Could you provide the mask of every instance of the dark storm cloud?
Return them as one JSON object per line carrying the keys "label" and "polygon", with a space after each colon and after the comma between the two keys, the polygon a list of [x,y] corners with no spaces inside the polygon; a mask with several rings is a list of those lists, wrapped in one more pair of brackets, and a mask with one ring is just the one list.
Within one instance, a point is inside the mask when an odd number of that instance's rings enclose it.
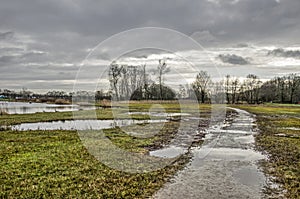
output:
{"label": "dark storm cloud", "polygon": [[15,61],[15,56],[0,56],[0,63],[2,64],[11,63],[14,59]]}
{"label": "dark storm cloud", "polygon": [[275,49],[271,51],[268,52],[268,55],[271,55],[281,57],[287,57],[300,58],[300,50],[285,50],[281,48],[276,48],[278,49]]}
{"label": "dark storm cloud", "polygon": [[6,32],[2,32],[4,33],[0,32],[0,40],[7,40],[12,39],[12,38],[14,34],[13,32],[10,31]]}
{"label": "dark storm cloud", "polygon": [[291,32],[285,28],[291,28],[295,31],[298,25],[300,1],[294,0],[286,0],[279,3],[275,0],[268,0],[264,1],[258,0],[224,1],[210,0],[194,1],[190,0],[186,1],[175,0],[157,1],[159,0],[149,1],[136,0],[130,1],[123,0],[107,1],[100,1],[88,0],[84,1],[74,0],[37,1],[33,0],[25,1],[17,1],[11,0],[2,2],[1,1],[0,16],[3,26],[26,33],[33,34],[43,39],[48,39],[42,37],[56,38],[77,37],[77,36],[103,39],[115,33],[136,27],[149,26],[160,26],[175,29],[191,35],[196,32],[208,32],[216,38],[237,40],[244,37],[262,39],[261,37],[267,37],[271,35],[278,36],[277,34]]}
{"label": "dark storm cloud", "polygon": [[228,63],[236,65],[244,65],[249,64],[249,61],[246,59],[240,56],[233,54],[221,54],[216,58],[218,58],[224,63]]}
{"label": "dark storm cloud", "polygon": [[[286,45],[300,43],[300,24],[300,1],[296,0],[225,0],[202,0],[197,1],[189,0],[185,1],[179,0],[152,1],[140,0],[117,0],[111,1],[97,0],[58,0],[44,1],[32,0],[22,1],[12,0],[6,1],[0,0],[0,69],[4,66],[7,73],[13,74],[17,68],[27,67],[25,71],[29,74],[42,74],[41,77],[48,79],[43,74],[48,74],[50,78],[55,78],[57,73],[61,72],[59,77],[69,79],[68,73],[64,73],[63,66],[55,66],[55,70],[52,70],[53,65],[45,63],[64,63],[79,64],[87,55],[89,50],[112,35],[132,28],[148,26],[156,26],[174,29],[183,33],[189,35],[205,47],[225,46],[229,44],[233,46],[237,43],[263,43]],[[224,53],[221,57],[225,62],[233,64],[246,64],[247,60],[242,57],[228,56]],[[109,54],[104,52],[97,58],[109,60]],[[149,53],[136,53],[135,57],[146,58]],[[39,65],[38,69],[29,67],[30,63]],[[22,78],[21,73],[15,73],[16,78]],[[237,48],[247,48],[250,46],[242,45]],[[124,41],[124,44],[135,41]],[[120,47],[117,43],[115,48]],[[162,40],[167,39],[162,36]],[[11,65],[16,67],[7,67]]]}
{"label": "dark storm cloud", "polygon": [[241,48],[245,48],[250,47],[249,44],[245,43],[239,43],[234,47]]}

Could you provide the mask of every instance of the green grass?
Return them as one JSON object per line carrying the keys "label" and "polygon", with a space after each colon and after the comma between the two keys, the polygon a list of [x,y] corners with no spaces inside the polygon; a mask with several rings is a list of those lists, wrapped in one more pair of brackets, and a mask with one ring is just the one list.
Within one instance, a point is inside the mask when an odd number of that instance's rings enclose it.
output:
{"label": "green grass", "polygon": [[[156,171],[138,174],[132,174],[116,170],[109,167],[99,161],[89,153],[82,143],[76,131],[64,131],[60,130],[48,131],[15,131],[5,130],[0,132],[0,198],[146,198],[152,195],[172,176],[188,162],[189,158],[188,154],[184,155],[171,165]],[[124,127],[125,131],[144,131],[144,133],[158,131],[157,135],[147,138],[132,137],[118,128],[104,130],[105,135],[117,146],[122,149],[139,154],[146,154],[152,149],[157,149],[169,142],[178,127],[178,123],[174,122],[169,122],[164,124],[163,128],[159,130],[158,124],[148,124],[147,129],[144,130],[143,125],[139,125]],[[0,116],[0,125],[12,125],[27,122],[56,121],[55,120],[73,120],[73,112],[60,112],[58,113],[42,113],[19,115],[4,115]],[[114,116],[111,109],[101,109],[96,111],[98,119],[113,119]],[[120,108],[117,113],[122,118],[148,119],[143,115],[138,114],[131,116],[125,113],[126,109]],[[130,108],[131,111],[147,110],[152,105],[141,105],[142,108],[134,104]],[[169,104],[165,106],[169,112],[177,112],[179,109],[178,105]],[[90,117],[90,111],[81,111],[77,117],[81,119]],[[206,105],[206,113],[210,110]]]}
{"label": "green grass", "polygon": [[253,112],[253,113],[262,115],[273,116],[277,115],[278,116],[283,116],[285,115],[290,117],[291,116],[300,116],[300,106],[292,105],[287,105],[281,106],[277,104],[276,103],[273,107],[272,104],[267,104],[265,105],[240,105],[235,107],[238,107],[243,108]]}
{"label": "green grass", "polygon": [[[76,131],[27,131],[23,132],[11,131],[1,131],[0,134],[0,156],[1,160],[0,167],[0,198],[102,198],[143,198],[151,195],[162,186],[169,177],[185,163],[187,159],[183,157],[175,164],[156,171],[143,174],[131,174],[115,170],[108,167],[101,163],[92,156],[88,152],[81,142]],[[117,129],[105,130],[106,135],[118,146],[127,150],[134,152],[142,152],[146,150],[144,146],[151,146],[159,138],[138,139],[131,137]]]}
{"label": "green grass", "polygon": [[[151,196],[157,190],[188,161],[189,156],[183,156],[174,164],[157,171],[141,174],[130,174],[113,169],[103,164],[88,152],[80,140],[76,131],[56,131],[0,131],[0,198],[145,198]],[[285,196],[289,198],[295,198],[299,195],[300,169],[300,150],[299,131],[284,129],[288,127],[300,128],[300,106],[296,105],[266,104],[264,105],[241,105],[235,107],[244,109],[257,115],[257,123],[261,131],[256,137],[256,145],[258,149],[268,154],[269,160],[262,164],[265,172],[269,175],[276,177],[274,181],[282,185],[286,191]],[[124,127],[123,130],[147,133],[159,131],[154,137],[144,138],[132,137],[118,128],[104,130],[106,136],[119,148],[135,153],[146,154],[152,149],[160,148],[170,140],[178,127],[175,122],[165,123],[162,131],[156,123],[148,125],[146,131],[143,125]],[[0,125],[11,125],[29,122],[36,122],[81,119],[93,119],[93,111],[80,111],[75,116],[70,112],[44,113],[17,115],[0,115]],[[118,108],[113,110],[109,108],[96,110],[97,119],[129,118],[138,119],[149,119],[149,117],[141,114],[127,115],[126,104],[120,103]],[[150,103],[140,102],[129,102],[129,112],[148,112],[153,105],[162,103],[154,101]],[[180,112],[181,108],[177,102],[165,102],[161,104],[166,112]],[[199,109],[203,117],[208,117],[212,106],[200,104]],[[186,112],[193,111],[195,105],[186,103],[184,108]],[[280,137],[275,134],[284,134],[289,136]]]}
{"label": "green grass", "polygon": [[[247,105],[235,106],[248,111],[257,115],[257,122],[260,132],[256,137],[256,145],[259,150],[267,153],[268,157],[268,161],[266,161],[262,164],[265,172],[269,175],[275,177],[273,181],[281,185],[285,191],[284,193],[286,198],[298,198],[300,191],[300,130],[290,130],[284,128],[291,127],[300,128],[300,106],[290,105],[266,104],[268,105]],[[270,189],[270,193],[275,191]],[[281,134],[286,136],[277,136]]]}
{"label": "green grass", "polygon": [[300,104],[289,104],[275,103],[265,103],[265,105],[273,107],[279,106],[280,107],[300,107]]}

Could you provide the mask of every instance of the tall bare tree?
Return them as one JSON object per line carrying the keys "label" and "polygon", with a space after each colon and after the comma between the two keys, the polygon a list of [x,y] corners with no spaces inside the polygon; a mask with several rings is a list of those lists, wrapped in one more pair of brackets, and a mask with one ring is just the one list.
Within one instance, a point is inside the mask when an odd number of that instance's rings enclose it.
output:
{"label": "tall bare tree", "polygon": [[225,85],[225,90],[227,103],[230,103],[229,93],[230,83],[230,76],[228,73],[225,77],[225,81],[224,79]]}
{"label": "tall bare tree", "polygon": [[231,101],[232,99],[231,103],[234,104],[235,104],[237,99],[237,94],[239,93],[237,93],[239,86],[239,79],[235,77],[236,78],[232,78],[231,81],[231,94],[232,96]]}
{"label": "tall bare tree", "polygon": [[162,101],[163,92],[162,94],[163,90],[163,75],[169,72],[170,70],[169,66],[168,68],[166,63],[165,60],[159,60],[159,63],[157,67],[158,78],[159,84],[159,88],[160,98]]}
{"label": "tall bare tree", "polygon": [[300,84],[300,77],[298,76],[294,73],[293,73],[289,75],[288,75],[287,79],[288,89],[289,98],[289,102],[292,103],[294,102],[294,96],[296,91]]}
{"label": "tall bare tree", "polygon": [[211,83],[213,84],[212,85],[210,89],[211,90],[210,93],[211,93],[210,97],[211,99],[209,100],[213,103],[223,104],[226,103],[226,93],[224,87],[224,80],[216,82]]}
{"label": "tall bare tree", "polygon": [[124,67],[120,66],[114,62],[110,65],[109,70],[109,80],[114,91],[116,98],[116,100],[119,100],[118,83],[119,79],[121,78],[122,70],[122,68]]}
{"label": "tall bare tree", "polygon": [[201,101],[201,103],[205,103],[205,98],[209,93],[209,85],[211,82],[211,78],[209,74],[205,71],[201,71],[197,74],[196,79],[192,84],[196,94]]}
{"label": "tall bare tree", "polygon": [[262,82],[259,80],[258,76],[257,76],[253,74],[249,74],[245,80],[244,79],[243,86],[243,90],[244,96],[246,100],[249,104],[258,103],[259,101],[259,95],[260,87]]}
{"label": "tall bare tree", "polygon": [[143,90],[143,95],[142,97],[147,100],[148,100],[149,96],[149,90],[148,88],[149,84],[148,77],[146,73],[146,64],[145,64],[143,65],[142,66],[142,74]]}

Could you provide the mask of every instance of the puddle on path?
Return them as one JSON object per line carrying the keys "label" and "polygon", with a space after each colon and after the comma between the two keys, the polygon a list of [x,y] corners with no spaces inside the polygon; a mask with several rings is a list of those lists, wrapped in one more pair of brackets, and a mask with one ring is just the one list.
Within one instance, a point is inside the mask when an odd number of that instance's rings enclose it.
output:
{"label": "puddle on path", "polygon": [[178,172],[176,176],[154,195],[153,198],[166,199],[170,198],[174,199],[189,198],[205,199],[216,198],[220,199],[224,198],[262,198],[262,191],[266,181],[264,174],[257,168],[257,161],[266,158],[261,154],[257,152],[253,149],[254,138],[252,130],[254,126],[254,116],[245,111],[234,109],[238,114],[231,122],[224,125],[208,129],[208,133],[202,146],[192,149],[193,158],[186,168]]}
{"label": "puddle on path", "polygon": [[158,150],[152,151],[151,150],[150,155],[153,156],[167,158],[174,158],[178,156],[187,152],[187,150],[182,149],[184,148],[173,146],[172,146]]}
{"label": "puddle on path", "polygon": [[247,185],[245,186],[250,186],[255,187],[263,185],[258,183],[258,182],[263,182],[264,178],[264,177],[263,173],[257,173],[257,169],[256,166],[252,165],[248,165],[250,166],[241,167],[239,170],[235,171],[234,171],[233,175],[235,179],[242,184]]}

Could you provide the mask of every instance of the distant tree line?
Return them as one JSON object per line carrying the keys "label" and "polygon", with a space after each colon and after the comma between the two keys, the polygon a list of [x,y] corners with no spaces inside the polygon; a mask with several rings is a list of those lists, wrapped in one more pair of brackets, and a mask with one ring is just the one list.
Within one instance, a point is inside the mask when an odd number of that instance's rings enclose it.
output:
{"label": "distant tree line", "polygon": [[276,77],[264,83],[260,89],[261,95],[261,100],[264,101],[270,102],[270,101],[274,102],[283,103],[299,103],[300,101],[300,76],[296,74],[293,74],[295,73],[280,77]]}
{"label": "distant tree line", "polygon": [[94,92],[96,93],[89,91],[84,91],[70,92],[68,93],[64,91],[53,90],[48,92],[44,94],[35,93],[26,89],[27,88],[22,88],[22,90],[21,91],[17,91],[6,89],[0,89],[0,98],[8,100],[21,101],[40,102],[44,102],[62,104],[68,104],[72,103],[72,100],[74,96],[78,97],[76,99],[80,99],[79,101],[91,102],[95,100],[105,100],[103,99],[109,100],[111,99],[111,95],[109,92],[105,92],[101,90],[99,91]]}
{"label": "distant tree line", "polygon": [[252,104],[256,104],[264,102],[285,103],[300,103],[300,76],[294,73],[284,76],[280,77],[276,77],[266,82],[262,82],[257,75],[251,74],[247,75],[245,79],[241,80],[240,78],[234,77],[229,76],[231,75],[226,75],[224,79],[218,82],[212,82],[212,81],[209,75],[206,71],[200,71],[197,75],[195,81],[190,85],[180,85],[178,96],[179,98],[186,99],[192,98],[193,93],[195,94],[199,102],[204,103],[211,103],[213,99],[215,103],[223,103],[224,100],[227,104],[245,103]]}
{"label": "distant tree line", "polygon": [[238,78],[227,75],[225,78],[225,82],[226,98],[227,103],[237,103],[246,102],[250,104],[265,102],[286,103],[300,103],[300,76],[296,74],[292,73],[281,77],[276,77],[266,82],[262,82],[256,75],[250,74],[247,76],[245,80],[241,82]]}
{"label": "distant tree line", "polygon": [[293,103],[298,103],[300,100],[300,82],[299,77],[295,74],[291,74],[282,77],[278,77],[263,83],[258,76],[254,74],[249,74],[243,79],[226,75],[224,79],[218,82],[213,82],[211,76],[205,71],[200,71],[196,76],[195,80],[190,84],[180,85],[176,92],[164,84],[164,75],[170,71],[170,69],[164,60],[159,60],[156,69],[151,72],[154,74],[155,80],[146,72],[146,65],[135,66],[118,64],[114,61],[109,67],[109,72],[110,92],[112,97],[116,100],[163,100],[186,99],[197,99],[201,103],[225,103],[232,104],[241,103],[256,104],[264,102]]}
{"label": "distant tree line", "polygon": [[109,76],[110,88],[105,91],[102,90],[94,92],[88,91],[80,91],[68,93],[64,91],[49,91],[45,94],[37,94],[32,92],[25,88],[18,92],[7,89],[0,89],[0,98],[5,98],[17,100],[27,100],[41,102],[71,103],[74,96],[82,102],[89,102],[103,100],[135,100],[163,100],[186,99],[196,99],[201,103],[225,103],[232,104],[241,103],[256,104],[264,102],[285,103],[300,103],[300,76],[294,73],[280,77],[276,77],[263,83],[258,76],[253,74],[249,74],[244,78],[240,78],[227,75],[221,81],[213,82],[211,76],[205,71],[201,71],[196,75],[195,79],[192,83],[184,85],[180,84],[176,91],[170,88],[164,84],[164,75],[170,71],[170,69],[164,60],[159,60],[156,68],[151,71],[152,77],[146,70],[146,65],[135,66],[118,64],[114,61],[109,67]]}

